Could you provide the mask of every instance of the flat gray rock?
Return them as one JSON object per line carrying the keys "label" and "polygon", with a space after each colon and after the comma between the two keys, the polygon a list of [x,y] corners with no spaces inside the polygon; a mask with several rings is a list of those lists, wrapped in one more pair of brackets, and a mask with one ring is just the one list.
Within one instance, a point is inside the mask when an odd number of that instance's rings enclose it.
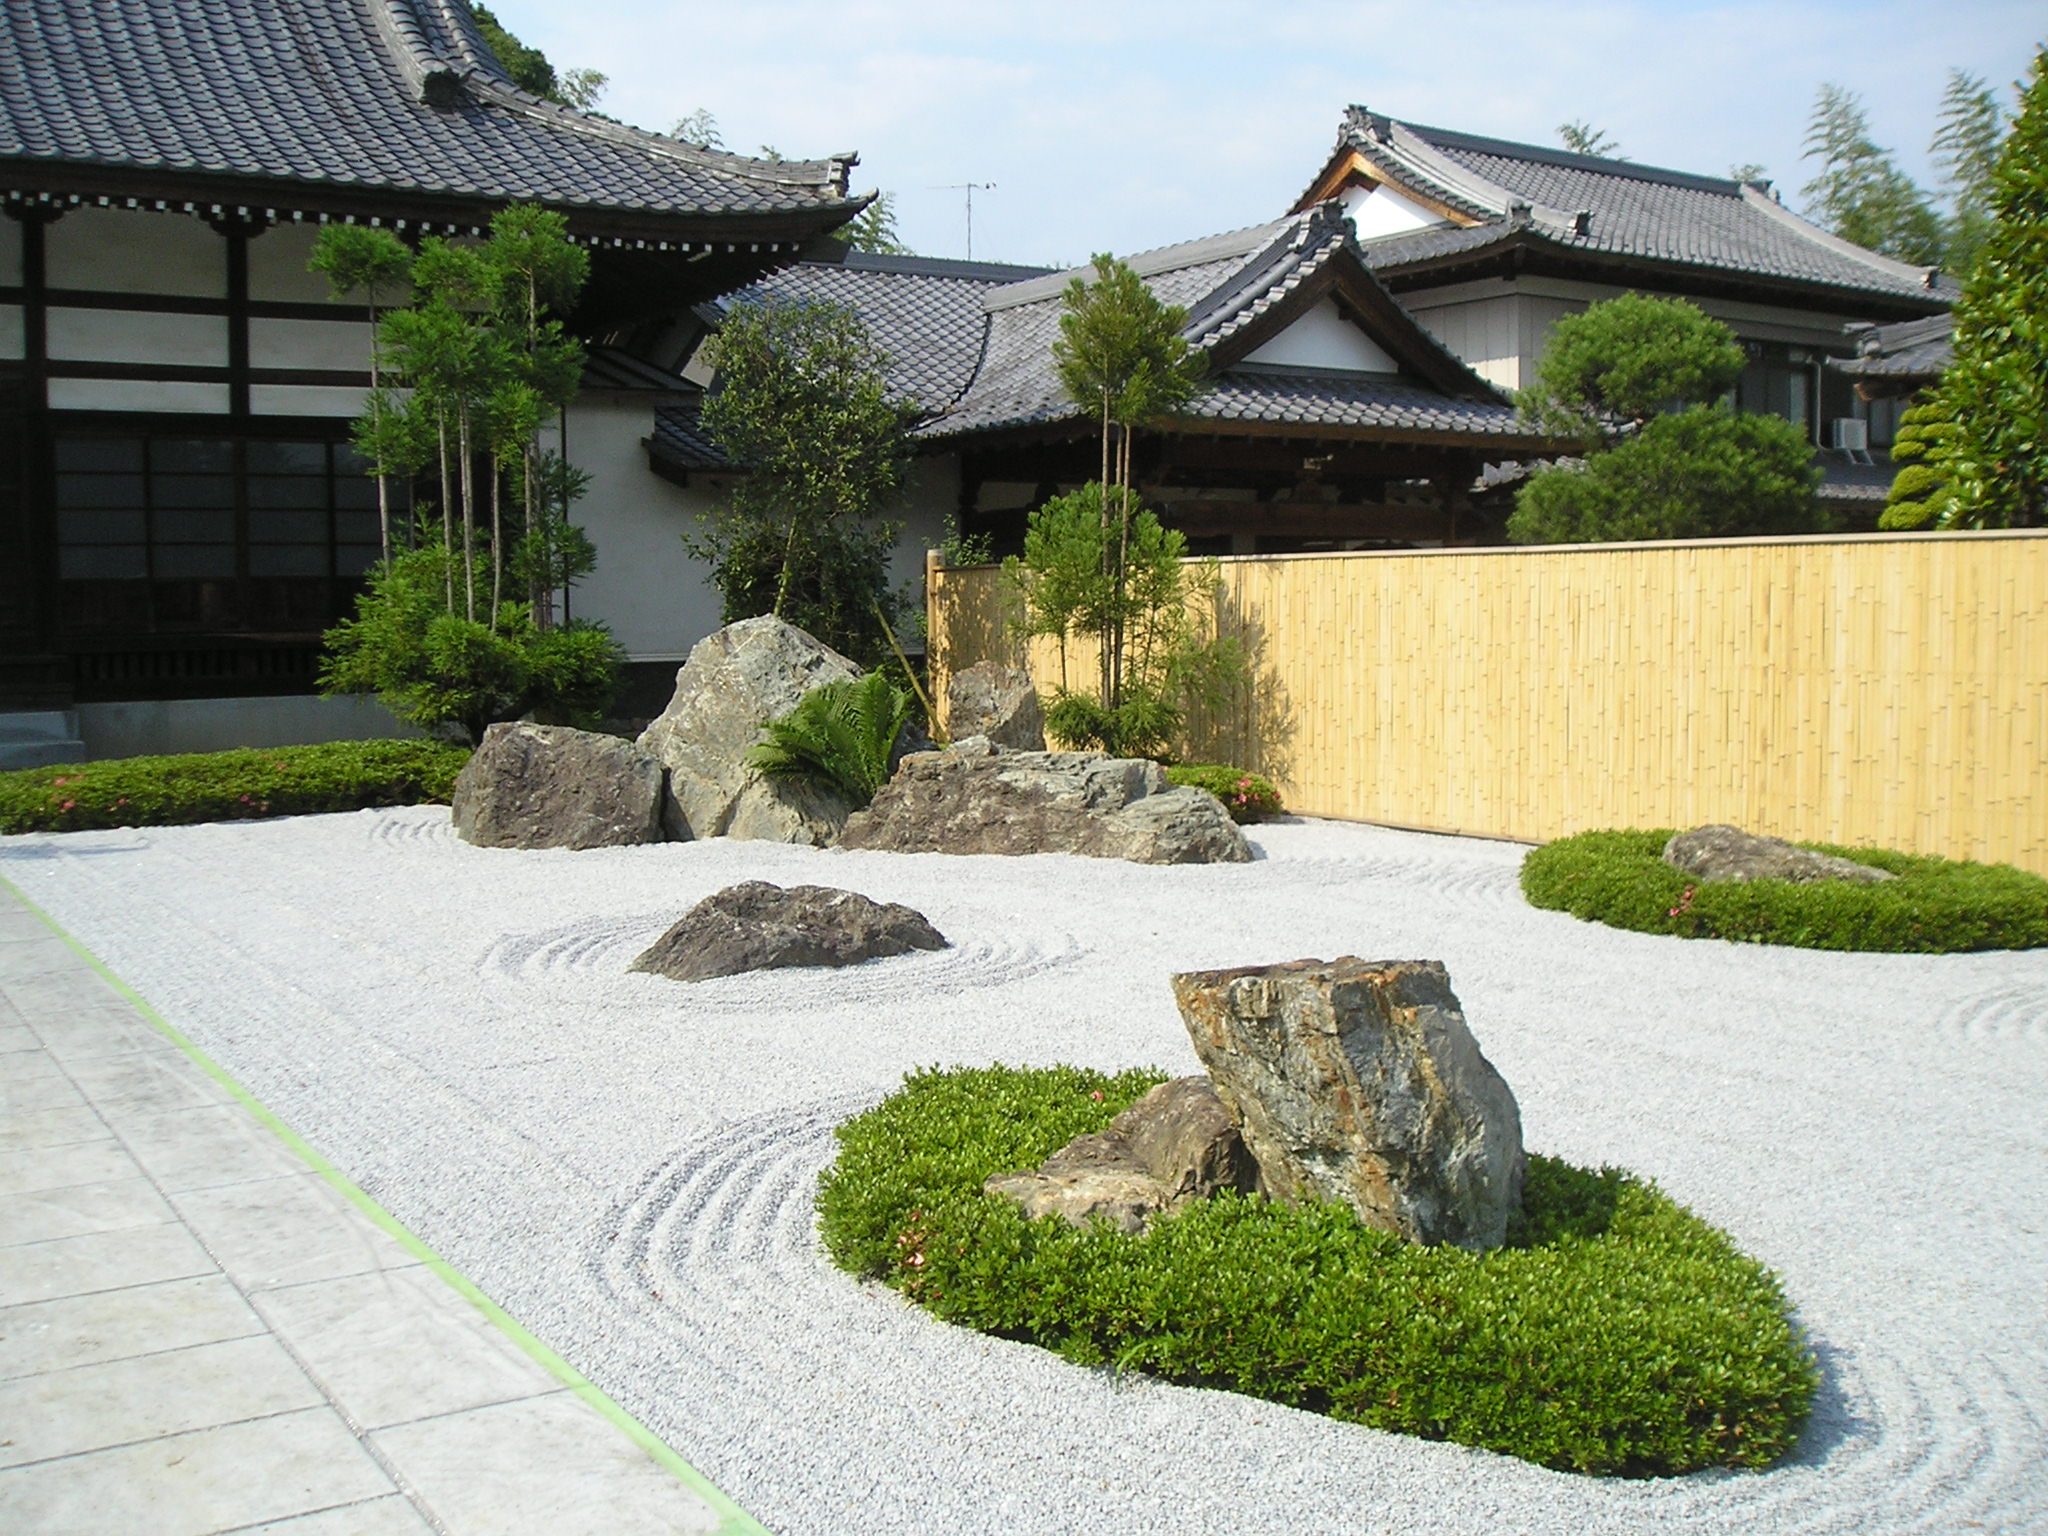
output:
{"label": "flat gray rock", "polygon": [[1798,883],[1837,881],[1859,884],[1876,884],[1896,878],[1891,872],[1847,859],[1820,853],[1774,837],[1749,833],[1728,824],[1713,824],[1676,834],[1666,842],[1662,860],[1702,883],[1742,882],[1761,879],[1775,879]]}
{"label": "flat gray rock", "polygon": [[841,847],[890,851],[1012,855],[1059,852],[1153,864],[1250,862],[1251,848],[1216,797],[1201,789],[1169,787],[1160,765],[1144,759],[1119,759],[1096,753],[1004,751],[984,738],[969,738],[944,751],[908,755],[868,808],[850,817],[838,841]]}
{"label": "flat gray rock", "polygon": [[663,841],[660,812],[664,774],[659,760],[623,738],[527,722],[493,723],[457,779],[451,799],[451,821],[457,835],[478,846],[529,849],[554,848],[585,849]]}
{"label": "flat gray rock", "polygon": [[949,942],[919,913],[901,904],[879,903],[856,892],[805,884],[785,889],[766,882],[750,881],[726,888],[699,903],[632,963],[630,970],[689,982],[759,970],[798,967],[844,967],[871,959],[946,948]]}

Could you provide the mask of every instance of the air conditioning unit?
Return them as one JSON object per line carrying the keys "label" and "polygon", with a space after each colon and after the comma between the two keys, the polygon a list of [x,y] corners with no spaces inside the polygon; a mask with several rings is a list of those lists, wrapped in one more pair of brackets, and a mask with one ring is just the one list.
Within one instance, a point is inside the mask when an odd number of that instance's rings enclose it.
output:
{"label": "air conditioning unit", "polygon": [[1860,457],[1867,463],[1869,459],[1869,423],[1863,419],[1851,417],[1831,419],[1831,448],[1852,458]]}

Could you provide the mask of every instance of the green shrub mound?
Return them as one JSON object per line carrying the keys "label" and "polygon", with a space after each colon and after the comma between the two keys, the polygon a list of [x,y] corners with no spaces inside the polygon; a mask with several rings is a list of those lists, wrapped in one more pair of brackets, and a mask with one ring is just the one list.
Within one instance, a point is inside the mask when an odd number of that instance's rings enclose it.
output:
{"label": "green shrub mound", "polygon": [[1898,879],[1870,886],[1831,881],[1796,883],[1775,880],[1704,884],[1661,861],[1670,830],[1611,830],[1580,833],[1531,851],[1521,869],[1522,890],[1532,904],[1622,928],[1653,933],[1835,950],[1939,953],[2048,946],[2048,880],[2009,866],[1969,863],[1888,851],[1813,843],[1801,845],[1891,871]]}
{"label": "green shrub mound", "polygon": [[384,740],[120,759],[0,773],[0,834],[171,825],[448,801],[455,779],[470,755],[467,749],[424,740]]}
{"label": "green shrub mound", "polygon": [[1166,773],[1170,784],[1205,789],[1223,803],[1235,823],[1246,824],[1255,823],[1279,815],[1283,809],[1279,793],[1270,780],[1248,771],[1221,764],[1182,764],[1168,767]]}
{"label": "green shrub mound", "polygon": [[1558,1470],[1657,1476],[1716,1466],[1765,1467],[1791,1449],[1818,1382],[1775,1279],[1722,1235],[1648,1184],[1616,1169],[1588,1172],[1545,1157],[1531,1158],[1522,1226],[1508,1247],[1483,1256],[1448,1247],[1420,1248],[1364,1226],[1343,1206],[1295,1207],[1234,1195],[1194,1204],[1131,1237],[1101,1226],[1081,1232],[1056,1217],[1029,1222],[1013,1202],[981,1193],[987,1175],[1034,1165],[1078,1134],[1099,1130],[1162,1076],[998,1067],[915,1072],[894,1096],[839,1127],[840,1156],[822,1177],[818,1206],[823,1241],[841,1268],[888,1283],[947,1321],[1053,1349],[1076,1364],[1142,1372],[1181,1384],[1228,1389],[1388,1430],[1497,1450]]}

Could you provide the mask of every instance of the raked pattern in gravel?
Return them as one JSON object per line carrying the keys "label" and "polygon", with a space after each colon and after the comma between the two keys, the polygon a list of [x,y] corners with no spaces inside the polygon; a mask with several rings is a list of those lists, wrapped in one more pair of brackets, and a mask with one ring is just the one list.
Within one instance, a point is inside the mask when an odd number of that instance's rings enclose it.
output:
{"label": "raked pattern in gravel", "polygon": [[[1253,865],[1164,869],[1061,857],[948,859],[719,842],[576,853],[476,850],[452,838],[445,810],[425,807],[260,823],[0,839],[0,870],[376,1198],[763,1521],[786,1536],[935,1533],[1363,1536],[1367,1533],[2036,1533],[2048,1519],[2048,953],[1868,957],[1684,941],[1611,931],[1525,906],[1515,885],[1521,847],[1311,821],[1253,828]],[[1827,1374],[1821,1402],[1796,1459],[1773,1471],[1626,1483],[1555,1474],[1498,1456],[1364,1430],[1248,1399],[1080,1370],[1033,1349],[953,1329],[829,1267],[815,1241],[811,1198],[837,1123],[922,1065],[995,1062],[1198,1070],[1165,981],[1171,971],[1339,954],[1444,960],[1481,1044],[1517,1092],[1531,1148],[1650,1175],[1781,1273]],[[835,972],[781,972],[689,985],[625,973],[631,958],[700,897],[744,878],[839,885],[922,910],[956,947]]]}

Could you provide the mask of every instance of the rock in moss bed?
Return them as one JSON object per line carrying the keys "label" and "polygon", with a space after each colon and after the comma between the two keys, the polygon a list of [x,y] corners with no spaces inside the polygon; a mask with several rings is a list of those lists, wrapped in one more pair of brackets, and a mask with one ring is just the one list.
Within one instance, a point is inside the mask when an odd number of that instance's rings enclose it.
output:
{"label": "rock in moss bed", "polygon": [[1775,1277],[1720,1233],[1642,1179],[1614,1169],[1587,1171],[1541,1155],[1529,1159],[1521,1214],[1506,1246],[1489,1253],[1416,1245],[1364,1226],[1348,1207],[1287,1204],[1227,1191],[1155,1219],[1139,1234],[1024,1215],[1015,1202],[982,1191],[989,1176],[1039,1163],[1078,1136],[1102,1131],[1164,1075],[993,1067],[918,1072],[879,1106],[839,1127],[840,1155],[820,1180],[819,1221],[826,1247],[841,1268],[886,1282],[946,1321],[1051,1348],[1077,1364],[1139,1371],[1181,1384],[1223,1388],[1383,1429],[1490,1449],[1556,1469],[1592,1474],[1667,1475],[1714,1467],[1767,1467],[1791,1450],[1812,1401],[1818,1377]]}

